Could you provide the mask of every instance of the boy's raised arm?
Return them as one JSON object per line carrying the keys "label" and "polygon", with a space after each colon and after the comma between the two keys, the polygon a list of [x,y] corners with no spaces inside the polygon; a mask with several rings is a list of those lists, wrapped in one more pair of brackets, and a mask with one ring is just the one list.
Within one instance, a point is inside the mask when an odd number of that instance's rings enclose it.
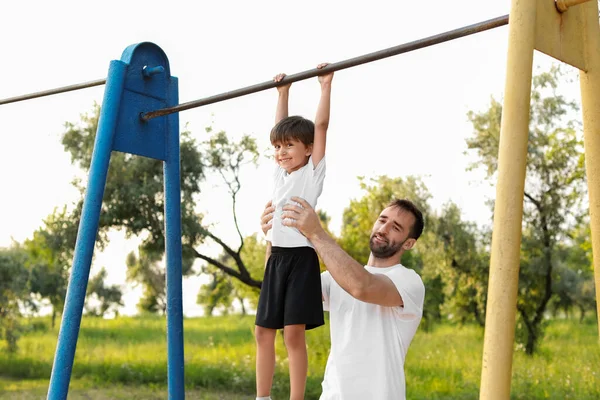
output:
{"label": "boy's raised arm", "polygon": [[[279,123],[283,119],[288,117],[288,111],[289,91],[291,84],[290,82],[289,84],[280,86],[277,87],[278,93],[278,100],[276,110],[275,124]],[[275,82],[280,82],[287,74],[281,73],[273,78]]]}
{"label": "boy's raised arm", "polygon": [[[334,73],[333,72],[318,76],[318,78],[321,87],[321,95],[315,119],[315,129],[314,142],[312,152],[312,157],[314,166],[318,165],[325,155],[327,129],[329,125],[330,113],[331,84]],[[322,63],[316,67],[320,69],[328,65],[328,63]]]}

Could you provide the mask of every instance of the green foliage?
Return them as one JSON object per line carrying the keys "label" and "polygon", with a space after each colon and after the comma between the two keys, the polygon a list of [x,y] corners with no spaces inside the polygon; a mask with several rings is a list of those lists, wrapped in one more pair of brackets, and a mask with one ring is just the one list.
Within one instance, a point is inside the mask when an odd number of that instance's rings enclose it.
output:
{"label": "green foliage", "polygon": [[[206,141],[198,144],[189,131],[185,130],[180,135],[181,164],[183,272],[184,276],[194,273],[193,263],[198,258],[251,286],[259,288],[261,282],[251,275],[240,256],[244,246],[244,240],[237,225],[236,206],[237,194],[242,186],[239,178],[240,168],[248,164],[256,164],[259,155],[255,140],[247,135],[237,142],[229,139],[225,132],[221,131],[213,135]],[[164,273],[160,265],[165,248],[164,227],[164,194],[163,167],[161,161],[119,153],[113,153],[107,179],[100,223],[100,232],[104,233],[113,228],[123,228],[128,236],[137,236],[143,239],[138,256],[132,254],[127,261],[129,281],[141,283],[144,287],[144,294],[139,307],[144,310],[157,312],[165,309],[165,296]],[[220,174],[229,190],[232,200],[233,219],[241,242],[236,250],[211,232],[210,227],[202,225],[202,216],[194,210],[200,190],[200,183],[205,179],[205,169]],[[62,144],[71,155],[72,162],[84,171],[89,170],[100,110],[97,104],[90,113],[82,115],[79,123],[66,123]],[[207,237],[217,243],[230,258],[232,267],[199,252],[197,248]],[[82,183],[76,180],[77,186],[84,192]],[[213,132],[210,126],[206,133]]]}
{"label": "green foliage", "polygon": [[551,302],[551,308],[555,316],[560,312],[569,315],[573,308],[577,308],[580,314],[580,320],[584,319],[587,311],[596,310],[596,294],[591,254],[591,235],[589,223],[585,222],[571,232],[569,241],[558,246],[558,264],[556,268],[556,275],[553,281],[553,291],[555,295]]}
{"label": "green foliage", "polygon": [[[543,317],[553,293],[553,280],[557,279],[556,267],[560,261],[557,244],[568,238],[568,232],[575,227],[586,213],[582,203],[585,196],[583,146],[577,123],[570,119],[578,107],[558,92],[559,84],[563,74],[556,66],[549,71],[539,74],[533,78],[528,149],[527,175],[525,185],[525,195],[519,283],[518,309],[521,320],[518,325],[517,339],[522,341],[527,354],[532,354],[542,334]],[[468,116],[474,128],[473,136],[467,140],[467,146],[478,156],[474,166],[485,168],[488,178],[493,178],[497,168],[502,108],[499,102],[492,99],[489,109],[482,113],[469,112]]]}
{"label": "green foliage", "polygon": [[[211,278],[210,282],[201,286],[196,302],[204,306],[205,315],[212,315],[214,310],[219,307],[222,313],[227,313],[233,310],[232,303],[236,299],[241,306],[242,315],[247,314],[246,305],[256,309],[260,292],[258,288],[248,285],[241,281],[232,277],[210,264],[203,266],[202,272],[208,274]],[[254,234],[243,239],[244,244],[240,253],[240,257],[250,276],[260,280],[264,274],[266,247],[266,242]],[[325,229],[329,232],[328,225],[330,218],[325,212],[319,210],[318,214]],[[218,260],[222,264],[227,265],[231,264],[233,260],[227,253],[222,253]],[[325,271],[325,266],[321,263],[321,270]]]}
{"label": "green foliage", "polygon": [[[113,151],[107,178],[100,221],[100,233],[106,232],[111,228],[123,228],[128,236],[138,236],[143,238],[142,248],[146,252],[162,255],[165,246],[164,231],[164,182],[162,161]],[[200,190],[199,184],[204,178],[204,164],[196,142],[189,131],[185,130],[180,134],[181,174],[182,241],[184,246],[184,273],[191,273],[193,255],[189,248],[202,242],[204,235],[201,224],[202,216],[194,212],[195,199]],[[63,147],[71,154],[72,163],[78,166],[86,173],[89,169],[98,123],[100,108],[97,104],[90,113],[82,115],[79,123],[75,124],[68,122],[65,125],[66,130],[62,138]],[[75,182],[83,194],[84,188],[80,180]]]}
{"label": "green foliage", "polygon": [[[417,177],[397,178],[390,178],[386,176],[382,176],[366,182],[364,178],[359,178],[361,188],[366,194],[360,199],[351,201],[349,206],[344,210],[340,241],[340,244],[348,254],[361,263],[366,265],[370,254],[369,241],[373,226],[381,211],[393,200],[397,198],[408,198],[417,205],[423,213],[427,225],[430,212],[428,202],[432,197],[422,181]],[[420,272],[422,264],[418,256],[413,256],[416,252],[407,252],[403,258],[403,264]]]}
{"label": "green foliage", "polygon": [[126,260],[127,270],[127,281],[135,285],[141,284],[143,288],[143,293],[137,306],[140,312],[158,313],[165,314],[167,306],[166,293],[166,279],[165,270],[160,264],[160,260],[156,254],[145,252],[143,248],[139,248],[139,258],[133,252],[129,253]]}
{"label": "green foliage", "polygon": [[[54,327],[56,315],[62,311],[66,295],[69,271],[72,263],[79,222],[80,209],[69,212],[65,206],[61,211],[57,209],[43,221],[43,226],[34,232],[32,238],[25,241],[24,246],[29,256],[28,264],[31,271],[29,284],[31,293],[38,295],[41,299],[48,299],[52,307],[52,322]],[[101,237],[99,243],[101,247],[104,241]]]}
{"label": "green foliage", "polygon": [[[252,165],[256,166],[259,155],[258,149],[255,139],[247,135],[243,136],[238,142],[230,140],[224,131],[220,131],[203,143],[205,151],[209,160],[208,166],[211,171],[219,174],[227,187],[232,201],[232,211],[233,221],[240,240],[239,247],[235,249],[227,244],[217,236],[211,233],[208,227],[204,228],[205,234],[222,247],[224,256],[222,258],[225,262],[217,260],[196,252],[196,256],[205,261],[212,266],[254,288],[260,288],[261,281],[257,280],[257,276],[252,274],[241,255],[246,241],[240,231],[237,218],[237,196],[241,187],[240,174],[241,168],[245,165]],[[207,133],[212,133],[212,127],[206,128]]]}
{"label": "green foliage", "polygon": [[213,270],[209,267],[204,267],[202,272],[211,278],[210,282],[201,286],[197,296],[196,303],[203,306],[205,316],[212,316],[216,308],[221,306],[221,313],[226,316],[232,308],[232,296],[233,288],[232,281],[229,276],[219,270]]}
{"label": "green foliage", "polygon": [[352,200],[349,206],[344,210],[341,235],[338,241],[341,247],[350,255],[358,261],[366,265],[370,254],[369,242],[374,224],[382,210],[393,200],[399,198],[407,198],[416,204],[424,214],[425,226],[424,232],[414,249],[404,254],[402,260],[403,265],[413,269],[421,275],[426,288],[426,292],[422,324],[427,329],[431,327],[434,322],[441,320],[441,307],[444,301],[443,284],[440,274],[439,264],[444,260],[442,248],[431,228],[436,224],[436,218],[432,213],[428,202],[432,196],[420,178],[410,176],[405,178],[390,178],[386,176],[381,176],[368,182],[359,177],[361,187],[365,193],[362,198]]}
{"label": "green foliage", "polygon": [[[206,316],[212,315],[214,310],[219,306],[222,313],[226,314],[233,309],[232,301],[237,300],[241,307],[241,314],[246,315],[246,302],[253,308],[257,308],[259,290],[231,277],[220,270],[210,265],[203,266],[203,273],[208,274],[211,278],[210,282],[201,286],[197,299],[197,303],[204,306]],[[240,254],[244,264],[251,276],[259,278],[263,276],[265,263],[266,243],[255,234],[244,239],[244,246]],[[225,253],[220,256],[218,261],[226,264],[231,263],[231,257]]]}
{"label": "green foliage", "polygon": [[[244,241],[244,246],[241,252],[241,257],[250,275],[262,280],[264,273],[266,248],[268,244],[256,234],[246,237]],[[233,280],[233,284],[236,294],[239,299],[243,298],[247,300],[252,308],[256,308],[258,304],[258,297],[260,292],[257,288],[246,285],[237,280]]]}
{"label": "green foliage", "polygon": [[0,249],[0,339],[5,339],[8,352],[12,353],[16,351],[20,332],[19,320],[20,314],[20,303],[28,301],[28,271],[26,267],[27,259],[27,254],[22,247],[15,244],[11,248],[5,249]]}
{"label": "green foliage", "polygon": [[[167,382],[166,322],[164,317],[136,318],[122,317],[115,320],[83,318],[73,370],[72,383],[87,379],[95,389],[121,387],[125,393],[134,392],[132,388],[139,386],[165,389]],[[549,322],[545,339],[535,357],[529,357],[520,352],[514,353],[511,399],[568,399],[588,400],[600,398],[600,377],[595,366],[600,365],[597,322],[589,317],[581,324],[568,320],[553,320]],[[253,335],[253,317],[228,316],[222,317],[184,319],[184,329],[186,394],[222,390],[250,397],[255,393],[255,343]],[[408,399],[478,399],[481,374],[483,335],[479,327],[468,325],[462,327],[441,324],[429,332],[418,331],[408,353],[405,367]],[[57,329],[48,331],[31,331],[22,336],[18,353],[11,355],[0,353],[0,375],[24,382],[44,379],[47,386],[57,341]],[[328,324],[321,328],[308,332],[307,339],[309,361],[306,400],[317,399],[321,392],[321,383],[330,346]],[[276,344],[277,359],[273,395],[274,399],[289,396],[288,360],[283,342],[279,335]]]}
{"label": "green foliage", "polygon": [[487,243],[489,236],[478,228],[474,223],[463,221],[460,209],[453,202],[445,205],[433,229],[437,238],[443,245],[444,262],[438,263],[445,299],[443,306],[444,313],[453,319],[462,323],[474,321],[480,326],[484,327],[488,285],[487,280],[489,273],[489,256],[487,250]]}
{"label": "green foliage", "polygon": [[352,200],[349,207],[345,209],[341,236],[339,240],[340,245],[354,258],[366,264],[370,253],[369,240],[373,225],[380,213],[394,198],[406,198],[417,204],[424,214],[425,228],[414,249],[404,254],[402,264],[413,269],[421,275],[426,289],[423,318],[421,326],[425,329],[431,329],[434,323],[444,318],[464,324],[473,321],[483,327],[485,319],[487,288],[487,279],[489,272],[489,233],[483,231],[474,224],[463,220],[460,209],[452,202],[447,203],[440,212],[433,212],[429,204],[431,196],[424,183],[417,177],[395,178],[381,176],[368,184],[361,178],[361,186],[365,193],[363,197],[357,200]]}
{"label": "green foliage", "polygon": [[107,277],[107,270],[103,267],[96,276],[93,277],[89,280],[87,288],[87,295],[85,307],[88,314],[99,317],[104,317],[109,311],[113,312],[115,316],[118,315],[118,308],[124,306],[122,299],[122,291],[119,285],[106,285],[105,281]]}

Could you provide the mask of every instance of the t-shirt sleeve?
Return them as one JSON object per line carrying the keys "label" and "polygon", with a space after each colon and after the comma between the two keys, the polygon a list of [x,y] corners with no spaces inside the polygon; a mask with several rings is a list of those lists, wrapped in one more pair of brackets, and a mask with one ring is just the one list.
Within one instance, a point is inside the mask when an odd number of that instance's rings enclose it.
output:
{"label": "t-shirt sleeve", "polygon": [[276,165],[273,171],[273,177],[272,175],[274,187],[276,185],[280,177],[283,173],[285,170],[281,167],[282,166]]}
{"label": "t-shirt sleeve", "polygon": [[[321,194],[323,187],[325,177],[326,173],[326,157],[324,156],[320,161],[318,165],[315,166],[312,172],[313,184],[318,188],[317,193],[317,197]],[[309,160],[310,165],[313,165],[312,155]]]}
{"label": "t-shirt sleeve", "polygon": [[[273,205],[275,205],[274,191],[276,190],[277,186],[277,184],[281,181],[281,177],[282,175],[285,171],[283,168],[278,165],[276,165],[273,171],[271,188],[272,194],[270,200],[273,201]],[[264,235],[266,240],[268,241],[272,241],[272,229],[269,229],[266,234],[267,235]],[[271,227],[273,223],[273,220],[271,220]]]}
{"label": "t-shirt sleeve", "polygon": [[321,285],[323,301],[323,307],[324,311],[329,311],[330,309],[330,297],[331,277],[330,272],[326,271],[322,273],[321,274]]}
{"label": "t-shirt sleeve", "polygon": [[422,318],[425,292],[425,288],[421,278],[417,273],[412,270],[398,268],[386,274],[392,281],[396,287],[402,299],[404,305],[399,308],[401,312],[401,318],[406,319]]}

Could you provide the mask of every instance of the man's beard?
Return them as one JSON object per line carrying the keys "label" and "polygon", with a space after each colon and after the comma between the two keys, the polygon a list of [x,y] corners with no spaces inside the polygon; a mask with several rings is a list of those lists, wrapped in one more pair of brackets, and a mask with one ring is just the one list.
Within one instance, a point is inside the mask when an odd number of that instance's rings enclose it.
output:
{"label": "man's beard", "polygon": [[406,240],[399,243],[390,242],[385,239],[387,243],[379,245],[374,243],[375,234],[372,234],[370,240],[369,244],[371,252],[375,258],[383,259],[387,259],[393,256],[398,252],[399,252],[402,246]]}

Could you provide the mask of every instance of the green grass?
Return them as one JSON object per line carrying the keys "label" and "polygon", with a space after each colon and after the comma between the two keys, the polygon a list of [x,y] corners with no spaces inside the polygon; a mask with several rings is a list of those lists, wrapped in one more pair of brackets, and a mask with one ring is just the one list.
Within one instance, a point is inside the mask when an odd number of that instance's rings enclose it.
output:
{"label": "green grass", "polygon": [[[68,399],[81,400],[129,400],[133,399],[156,400],[163,400],[168,398],[168,390],[165,386],[118,385],[111,385],[99,386],[85,379],[71,380]],[[0,377],[0,399],[37,400],[45,400],[48,389],[48,380],[23,380],[17,381]],[[246,400],[250,397],[223,391],[200,389],[192,389],[185,392],[187,399],[208,400]]]}
{"label": "green grass", "polygon": [[[164,318],[145,318],[107,320],[83,318],[73,371],[69,398],[111,399],[130,398],[165,398],[167,391],[166,323]],[[582,324],[569,320],[557,320],[550,323],[545,339],[536,355],[530,358],[518,350],[513,357],[512,399],[600,399],[600,345],[596,321],[589,320]],[[252,398],[255,391],[253,317],[221,317],[188,319],[184,320],[186,399],[223,399]],[[475,326],[462,327],[443,325],[430,332],[419,331],[409,351],[406,366],[408,399],[478,399],[479,393],[483,331]],[[0,398],[38,399],[45,398],[58,334],[58,327],[50,330],[47,318],[23,323],[34,328],[24,333],[19,342],[19,350],[15,355],[0,352]],[[308,332],[309,370],[306,399],[317,399],[329,347],[329,331],[328,326]],[[277,345],[278,358],[273,393],[275,398],[287,398],[289,388],[286,354],[282,339],[278,334]]]}

